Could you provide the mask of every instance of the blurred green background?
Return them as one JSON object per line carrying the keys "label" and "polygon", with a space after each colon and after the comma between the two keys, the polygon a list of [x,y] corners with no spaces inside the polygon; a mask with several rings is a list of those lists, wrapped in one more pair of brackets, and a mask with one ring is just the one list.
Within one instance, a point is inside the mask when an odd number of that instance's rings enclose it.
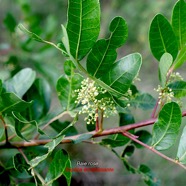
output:
{"label": "blurred green background", "polygon": [[[45,39],[57,43],[61,40],[61,24],[66,24],[67,0],[44,0],[40,1],[36,0],[0,0],[0,78],[5,80],[13,75],[22,68],[26,67],[30,67],[37,71],[38,75],[48,80],[53,88],[53,109],[59,106],[58,102],[56,98],[55,85],[58,78],[63,72],[63,67],[64,57],[55,49],[49,46],[44,45],[31,40],[26,36],[16,27],[18,23],[22,23],[30,30]],[[119,53],[118,58],[134,52],[138,52],[142,54],[143,60],[143,65],[139,75],[141,81],[137,83],[138,88],[143,92],[147,92],[151,93],[155,96],[157,96],[153,89],[158,86],[158,66],[157,62],[153,57],[150,51],[148,40],[148,32],[151,20],[158,13],[163,13],[170,21],[173,6],[177,0],[168,1],[164,0],[100,0],[102,13],[101,18],[101,27],[100,38],[109,36],[109,22],[116,16],[121,16],[125,18],[128,24],[129,30],[129,36],[126,44],[118,50]],[[111,173],[78,173],[74,174],[74,179],[81,185],[96,185],[141,186],[145,185],[139,176],[128,173],[125,169],[122,163],[113,153],[102,147],[95,145],[80,144],[76,145],[63,145],[68,150],[73,161],[73,166],[76,166],[76,161],[94,161],[98,162],[100,167],[112,167],[115,171]],[[186,182],[185,171],[177,166],[161,158],[145,149],[140,149],[135,152],[131,159],[132,164],[136,166],[143,163],[148,165],[162,181],[162,185],[177,186],[177,185],[184,186]],[[145,112],[134,109],[134,113],[136,121],[147,119],[150,117],[150,112]],[[173,147],[165,153],[174,158],[177,149]],[[107,123],[108,126],[112,126],[118,118],[110,118]],[[82,124],[78,123],[77,127],[79,127],[79,131],[83,130]],[[118,148],[117,151],[122,151],[124,148]],[[9,23],[12,23],[10,28]]]}

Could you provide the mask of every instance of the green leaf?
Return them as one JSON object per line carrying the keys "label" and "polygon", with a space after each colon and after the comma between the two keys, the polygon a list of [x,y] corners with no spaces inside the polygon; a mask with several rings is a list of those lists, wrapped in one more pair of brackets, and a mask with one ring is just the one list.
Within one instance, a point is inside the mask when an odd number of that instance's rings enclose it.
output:
{"label": "green leaf", "polygon": [[66,60],[64,64],[64,71],[66,75],[71,76],[73,74],[75,67],[75,66],[71,60]]}
{"label": "green leaf", "polygon": [[142,94],[137,94],[137,96],[133,99],[132,99],[130,103],[131,105],[132,106],[140,108],[144,110],[153,109],[156,103],[156,99],[149,94],[148,93],[144,93]]}
{"label": "green leaf", "polygon": [[138,170],[142,176],[143,179],[146,184],[150,186],[160,186],[161,184],[160,180],[157,178],[151,170],[150,168],[143,164],[141,164],[138,169]]}
{"label": "green leaf", "polygon": [[[54,122],[49,125],[59,133],[64,129],[70,125],[70,122],[69,121],[61,122],[58,121],[58,120]],[[75,127],[74,126],[70,126],[66,132],[65,133],[64,132],[65,136],[70,136],[78,134],[78,133]]]}
{"label": "green leaf", "polygon": [[1,95],[3,87],[2,80],[0,78],[0,95]]}
{"label": "green leaf", "polygon": [[22,24],[19,24],[18,27],[19,29],[31,38],[39,42],[46,43],[48,43],[36,34],[32,32],[31,32],[25,28]]}
{"label": "green leaf", "polygon": [[98,0],[88,0],[84,1],[80,0],[73,1],[75,0],[69,0],[68,13],[67,31],[69,40],[71,54],[76,60],[81,59],[89,52],[96,40],[99,34],[100,28],[100,5]]}
{"label": "green leaf", "polygon": [[68,186],[70,186],[70,182],[72,174],[72,172],[70,171],[66,171],[67,168],[71,169],[71,164],[70,159],[68,153],[64,150],[60,150],[56,152],[54,158],[51,163],[49,167],[49,169],[45,179],[46,183],[46,185],[50,185],[51,184],[61,176],[63,175],[65,176],[67,180]]}
{"label": "green leaf", "polygon": [[16,20],[12,14],[11,13],[7,13],[5,18],[3,22],[4,22],[4,24],[9,31],[11,32],[15,32],[15,31],[17,24]]}
{"label": "green leaf", "polygon": [[177,69],[178,68],[185,63],[186,59],[186,45],[184,45],[182,49],[180,51],[174,63],[174,69]]}
{"label": "green leaf", "polygon": [[44,147],[48,148],[48,152],[45,154],[41,156],[38,156],[31,160],[29,163],[32,168],[36,167],[36,166],[47,158],[55,148],[58,144],[59,145],[64,137],[65,136],[59,136],[58,138],[54,139],[50,142],[45,145]]}
{"label": "green leaf", "polygon": [[72,140],[74,144],[76,144],[82,142],[82,141],[90,139],[93,135],[94,134],[88,134],[84,133],[86,134],[82,134],[77,137],[77,138]]}
{"label": "green leaf", "polygon": [[133,152],[134,154],[135,148],[133,145],[128,145],[124,150],[121,156],[123,157],[128,156],[128,157],[132,156]]}
{"label": "green leaf", "polygon": [[170,103],[165,104],[161,111],[160,111],[157,122],[154,124],[152,136],[152,146],[156,148],[158,150],[164,150],[169,148],[174,144],[179,132],[180,127],[181,123],[182,116],[180,108],[178,104],[174,102],[170,102]]}
{"label": "green leaf", "polygon": [[4,127],[2,128],[0,128],[0,140],[4,134],[5,130],[4,131]]}
{"label": "green leaf", "polygon": [[172,56],[168,53],[164,53],[166,54],[163,54],[160,60],[159,66],[159,70],[160,76],[159,74],[160,80],[162,87],[165,87],[167,78],[167,74],[172,64],[173,60]]}
{"label": "green leaf", "polygon": [[35,79],[36,75],[36,74],[33,70],[29,68],[25,68],[20,71],[10,79],[6,81],[4,85],[5,85],[6,92],[12,92],[19,96],[20,98],[26,93],[33,83]]}
{"label": "green leaf", "polygon": [[6,112],[10,112],[15,111],[19,112],[23,111],[33,103],[31,102],[26,102],[21,99],[18,97],[13,93],[3,93],[2,95],[1,93],[0,100],[0,113]]}
{"label": "green leaf", "polygon": [[117,17],[113,19],[110,25],[110,28],[111,34],[109,38],[110,39],[105,40],[105,39],[98,40],[93,47],[91,52],[89,54],[87,60],[87,69],[88,71],[91,75],[96,77],[99,78],[112,66],[115,61],[117,57],[117,54],[116,49],[123,45],[127,39],[128,31],[127,25],[124,19],[120,17]]}
{"label": "green leaf", "polygon": [[82,79],[83,79],[81,75],[77,74],[72,75],[74,76],[67,77],[63,75],[58,79],[56,89],[57,89],[58,97],[61,103],[63,109],[68,111],[73,110],[76,106],[75,100],[77,99],[77,93],[75,93],[75,89],[76,90],[80,88]]}
{"label": "green leaf", "polygon": [[185,126],[182,133],[179,144],[178,148],[177,157],[180,163],[181,162],[182,164],[186,164],[186,142],[185,144],[186,138],[186,126]]}
{"label": "green leaf", "polygon": [[174,97],[179,98],[186,96],[186,82],[184,81],[175,81],[177,82],[173,82],[168,85],[169,88],[171,88],[173,93],[174,93]]}
{"label": "green leaf", "polygon": [[23,172],[26,170],[27,171],[29,167],[29,166],[26,162],[23,156],[19,153],[17,154],[13,157],[13,163],[16,170],[22,173]]}
{"label": "green leaf", "polygon": [[[133,135],[138,136],[138,140],[146,144],[150,145],[151,143],[152,136],[148,131],[144,130],[140,130],[138,131]],[[135,142],[131,142],[138,148],[142,148],[143,146]]]}
{"label": "green leaf", "polygon": [[159,14],[155,16],[150,26],[149,36],[150,46],[152,52],[155,58],[159,61],[161,57],[164,53],[170,53],[172,56],[175,61],[175,59],[178,53],[178,46],[175,34],[174,33],[170,24],[164,16],[160,14]]}
{"label": "green leaf", "polygon": [[172,19],[172,26],[175,34],[177,38],[177,42],[179,43],[179,48],[181,49],[186,43],[186,4],[184,0],[179,0],[175,5],[173,10]]}
{"label": "green leaf", "polygon": [[[101,80],[117,93],[117,96],[121,96],[125,94],[130,87],[134,79],[138,74],[142,63],[141,55],[137,53],[136,53],[126,56],[113,64],[111,68],[101,79]],[[106,89],[109,91],[107,88]],[[112,91],[111,92],[112,94]]]}
{"label": "green leaf", "polygon": [[19,121],[15,123],[15,130],[18,136],[23,139],[27,141],[29,141],[24,137],[23,136],[21,133],[21,129],[25,126],[24,125],[30,124],[34,126],[40,134],[44,134],[44,132],[38,128],[38,125],[36,121],[35,120],[31,121],[26,121],[28,120],[24,118],[20,113],[16,112],[12,112],[12,113],[14,117],[15,118]]}
{"label": "green leaf", "polygon": [[40,118],[48,112],[50,108],[51,100],[51,89],[49,84],[46,80],[42,78],[37,78],[31,87],[27,92],[24,97],[24,99],[28,101],[33,100],[34,100],[32,105],[29,110],[31,119],[36,119],[36,120]]}

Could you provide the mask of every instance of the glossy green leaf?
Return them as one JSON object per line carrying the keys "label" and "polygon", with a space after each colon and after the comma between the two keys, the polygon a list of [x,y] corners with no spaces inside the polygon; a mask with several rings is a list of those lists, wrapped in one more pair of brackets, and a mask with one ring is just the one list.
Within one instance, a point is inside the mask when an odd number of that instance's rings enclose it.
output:
{"label": "glossy green leaf", "polygon": [[153,109],[156,103],[156,99],[149,94],[148,93],[144,93],[142,94],[137,94],[137,96],[133,99],[132,99],[130,103],[131,105],[132,106],[140,108],[144,110]]}
{"label": "glossy green leaf", "polygon": [[76,90],[80,88],[82,79],[83,79],[81,75],[77,74],[72,75],[74,76],[67,77],[63,75],[58,79],[56,89],[57,89],[58,97],[61,103],[63,109],[66,110],[70,111],[70,110],[74,109],[77,104],[76,105],[75,101],[77,97],[77,93],[75,93],[75,89]]}
{"label": "glossy green leaf", "polygon": [[49,111],[51,102],[51,93],[52,95],[51,89],[49,84],[46,80],[42,78],[37,78],[31,87],[27,92],[24,97],[24,99],[28,101],[33,100],[33,102],[32,106],[31,106],[29,111],[30,113],[31,119],[36,120],[38,120],[39,119]]}
{"label": "glossy green leaf", "polygon": [[127,25],[124,19],[120,17],[117,17],[113,19],[110,25],[110,30],[111,34],[109,38],[110,39],[105,40],[105,39],[98,40],[94,46],[93,46],[92,50],[89,54],[87,60],[87,69],[88,71],[91,75],[96,77],[99,78],[112,66],[115,61],[117,57],[117,54],[116,49],[123,45],[127,39],[128,31]]}
{"label": "glossy green leaf", "polygon": [[6,26],[7,29],[11,32],[15,32],[15,31],[17,24],[16,20],[12,14],[11,13],[7,13],[6,16],[3,21],[5,26]]}
{"label": "glossy green leaf", "polygon": [[174,97],[179,98],[186,96],[186,82],[184,81],[175,81],[177,82],[173,82],[168,85],[169,88],[171,88],[173,93],[174,93]]}
{"label": "glossy green leaf", "polygon": [[26,170],[27,171],[29,167],[29,166],[26,162],[23,156],[19,153],[17,154],[13,157],[13,163],[16,170],[22,173],[23,172]]}
{"label": "glossy green leaf", "polygon": [[21,99],[18,97],[13,93],[3,93],[2,95],[1,93],[0,100],[0,113],[6,112],[10,112],[15,111],[19,112],[23,111],[33,103],[31,102],[26,102]]}
{"label": "glossy green leaf", "polygon": [[69,186],[70,186],[70,182],[72,174],[72,172],[70,171],[65,171],[68,169],[66,168],[71,169],[71,165],[70,158],[68,154],[65,150],[60,150],[56,152],[54,158],[51,163],[49,167],[49,169],[45,179],[46,185],[50,185],[61,176],[64,175],[66,178],[68,185]]}
{"label": "glossy green leaf", "polygon": [[12,92],[19,96],[20,98],[26,93],[33,83],[35,79],[36,75],[36,74],[33,70],[29,68],[25,68],[20,71],[10,79],[5,82],[5,86],[6,92]]}
{"label": "glossy green leaf", "polygon": [[186,127],[184,127],[180,140],[178,148],[177,157],[180,163],[181,162],[182,164],[186,164],[186,142],[185,144],[186,140]]}
{"label": "glossy green leaf", "polygon": [[[150,145],[151,143],[152,136],[148,131],[144,130],[140,130],[138,131],[133,135],[138,136],[138,140],[146,144]],[[138,148],[141,148],[144,147],[139,144],[135,142],[131,142]]]}
{"label": "glossy green leaf", "polygon": [[12,112],[13,115],[15,119],[19,121],[15,123],[15,130],[18,136],[23,139],[27,141],[29,141],[24,137],[23,136],[21,133],[21,130],[25,125],[30,124],[34,126],[40,134],[44,134],[45,133],[41,131],[38,127],[38,125],[36,121],[35,120],[31,121],[26,121],[28,120],[24,118],[20,113],[16,112]]}
{"label": "glossy green leaf", "polygon": [[152,146],[156,148],[158,150],[164,150],[169,148],[174,144],[179,132],[180,127],[181,123],[182,116],[180,108],[178,104],[174,102],[170,102],[170,103],[165,104],[161,111],[160,111],[157,122],[154,124],[152,136]]}
{"label": "glossy green leaf", "polygon": [[180,51],[175,61],[174,65],[174,69],[177,69],[178,68],[186,62],[186,45],[184,45]]}
{"label": "glossy green leaf", "polygon": [[159,14],[155,16],[150,26],[149,36],[150,46],[152,52],[155,58],[159,61],[161,57],[164,53],[170,53],[172,56],[175,61],[175,59],[178,53],[178,46],[177,42],[176,37],[170,24],[164,16],[160,14]]}
{"label": "glossy green leaf", "polygon": [[96,40],[99,34],[100,28],[100,5],[98,0],[88,0],[84,1],[80,0],[69,0],[68,10],[68,14],[67,31],[69,40],[70,48],[71,55],[76,59],[81,59],[89,52]]}
{"label": "glossy green leaf", "polygon": [[112,89],[115,90],[119,97],[125,94],[130,87],[134,79],[138,74],[142,63],[141,55],[137,53],[135,53],[127,56],[114,63],[108,73],[107,73],[100,79]]}
{"label": "glossy green leaf", "polygon": [[172,64],[173,60],[172,56],[168,53],[164,53],[166,54],[163,54],[160,60],[159,67],[159,76],[162,87],[165,87],[167,78],[167,74]]}
{"label": "glossy green leaf", "polygon": [[173,10],[172,19],[172,26],[175,34],[177,38],[177,42],[179,43],[179,48],[181,49],[186,43],[186,4],[184,0],[179,0],[175,5]]}
{"label": "glossy green leaf", "polygon": [[45,154],[41,156],[38,156],[31,160],[29,163],[32,168],[36,167],[36,166],[47,158],[55,148],[58,144],[59,145],[64,137],[65,136],[59,136],[58,138],[54,139],[50,142],[45,145],[44,147],[48,148],[48,152]]}

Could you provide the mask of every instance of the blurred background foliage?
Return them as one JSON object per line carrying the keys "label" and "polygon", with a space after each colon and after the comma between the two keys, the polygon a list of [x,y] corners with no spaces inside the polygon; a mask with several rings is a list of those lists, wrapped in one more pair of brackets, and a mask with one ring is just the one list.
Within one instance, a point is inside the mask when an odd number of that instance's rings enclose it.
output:
{"label": "blurred background foliage", "polygon": [[[18,22],[23,24],[30,30],[45,39],[57,43],[61,41],[61,24],[65,24],[66,20],[67,4],[67,0],[44,0],[40,1],[36,0],[0,0],[0,79],[5,80],[13,75],[21,69],[25,67],[30,67],[36,71],[38,76],[47,80],[53,89],[53,108],[59,105],[55,98],[57,97],[55,90],[56,82],[59,77],[63,72],[63,67],[64,57],[54,48],[35,42],[22,33],[17,27]],[[143,65],[139,76],[142,81],[137,83],[140,91],[154,93],[153,89],[158,86],[158,66],[150,51],[148,39],[148,32],[151,20],[158,13],[162,13],[171,21],[171,11],[176,0],[169,1],[163,0],[110,0],[100,0],[102,12],[100,38],[109,36],[109,22],[116,16],[121,16],[125,18],[128,24],[129,30],[129,36],[126,45],[119,49],[119,58],[133,52],[138,52],[142,54],[143,58]],[[120,160],[109,151],[100,146],[83,144],[77,145],[64,145],[69,152],[75,166],[77,161],[97,161],[100,167],[112,167],[115,169],[114,173],[101,173],[97,174],[89,173],[78,173],[74,174],[74,180],[81,185],[102,185],[140,185],[144,185],[138,175],[130,175],[124,168]],[[131,159],[132,164],[138,166],[139,162],[149,165],[152,169],[162,181],[162,185],[176,186],[177,185],[185,185],[184,170],[148,152],[148,150],[140,150],[135,152]],[[143,119],[147,119],[147,115],[145,112],[136,111],[136,121]],[[111,124],[116,121],[114,117],[107,122]],[[166,152],[170,155],[173,149]]]}

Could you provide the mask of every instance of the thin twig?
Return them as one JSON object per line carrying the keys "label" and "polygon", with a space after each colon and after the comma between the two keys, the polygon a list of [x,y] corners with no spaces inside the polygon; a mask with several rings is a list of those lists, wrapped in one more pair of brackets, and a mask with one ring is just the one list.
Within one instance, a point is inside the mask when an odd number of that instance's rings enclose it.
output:
{"label": "thin twig", "polygon": [[128,132],[126,131],[125,131],[121,133],[123,134],[123,135],[129,138],[139,144],[150,150],[156,154],[169,161],[174,163],[178,165],[184,169],[186,170],[186,167],[182,164],[176,160],[169,157],[154,149],[153,147],[149,146],[146,144],[140,141]]}
{"label": "thin twig", "polygon": [[[43,185],[45,185],[45,181],[39,173],[33,168],[32,169],[34,174],[35,174],[42,184]],[[28,165],[29,165],[29,161],[24,153],[21,148],[18,148],[18,150],[21,154],[25,160]]]}
{"label": "thin twig", "polygon": [[[66,112],[63,112],[53,118],[41,128],[41,130],[45,130],[50,124],[57,120],[61,118],[65,115],[68,114],[68,111],[64,111]],[[34,138],[34,139],[38,139],[40,135],[41,134],[37,134]]]}

